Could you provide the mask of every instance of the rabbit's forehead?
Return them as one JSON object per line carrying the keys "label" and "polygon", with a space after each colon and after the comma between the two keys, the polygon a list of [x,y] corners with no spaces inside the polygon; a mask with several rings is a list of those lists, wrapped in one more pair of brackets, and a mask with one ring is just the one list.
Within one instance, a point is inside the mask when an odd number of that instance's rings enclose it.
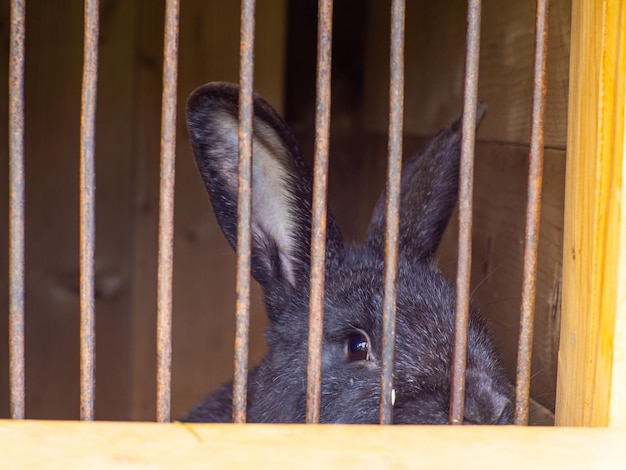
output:
{"label": "rabbit's forehead", "polygon": [[[443,276],[426,264],[419,266],[408,266],[401,261],[398,268],[396,309],[397,313],[397,333],[417,341],[422,337],[442,332],[448,336],[451,329],[454,306],[454,290],[450,284]],[[383,264],[379,262],[371,263],[354,263],[343,267],[327,279],[326,306],[328,311],[327,320],[329,329],[345,329],[346,325],[365,330],[374,342],[380,340],[380,326],[382,322],[383,288]]]}

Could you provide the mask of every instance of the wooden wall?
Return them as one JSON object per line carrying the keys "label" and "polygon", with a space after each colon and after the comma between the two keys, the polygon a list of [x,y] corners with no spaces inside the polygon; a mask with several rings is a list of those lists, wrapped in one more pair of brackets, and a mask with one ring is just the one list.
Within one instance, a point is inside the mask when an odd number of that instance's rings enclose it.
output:
{"label": "wooden wall", "polygon": [[[164,1],[102,1],[96,137],[96,214],[97,419],[153,419],[155,415],[155,341],[159,147]],[[59,2],[30,2],[26,12],[26,343],[26,417],[41,418],[77,418],[79,413],[78,358],[78,169],[83,20],[83,1],[63,0]],[[234,308],[234,258],[213,218],[208,200],[196,171],[186,133],[184,117],[185,99],[195,87],[212,80],[238,80],[239,10],[237,2],[182,1],[181,14],[178,133],[174,308],[174,365],[173,416],[179,416],[207,392],[232,376],[233,322],[229,314]],[[258,1],[256,57],[256,89],[282,109],[286,2],[281,0]],[[0,245],[7,248],[7,152],[6,143],[7,96],[0,94],[0,188]],[[251,361],[257,360],[264,347],[260,333],[265,322],[257,291],[253,302]],[[8,416],[8,350],[0,347],[0,416]],[[7,249],[2,247],[0,257],[0,311],[7,311]],[[9,5],[4,1],[0,7],[1,44],[8,45]],[[0,50],[0,79],[6,84],[8,46]],[[0,344],[7,344],[6,316],[0,323]]]}
{"label": "wooden wall", "polygon": [[[203,83],[216,80],[237,81],[239,64],[239,2],[210,1],[183,2],[181,9],[178,134],[175,217],[175,250],[173,344],[173,417],[180,416],[207,393],[232,377],[232,362],[234,346],[235,257],[216,223],[204,188],[197,173],[185,127],[184,103],[190,92]],[[136,199],[137,212],[134,239],[133,329],[134,335],[132,417],[138,419],[154,418],[155,395],[145,384],[152,384],[156,373],[155,356],[156,267],[158,216],[158,167],[154,159],[158,152],[161,58],[162,41],[158,40],[163,29],[161,16],[155,20],[151,1],[142,4],[142,17],[146,18],[138,44],[139,56],[144,65],[139,69],[138,136],[139,144],[137,162],[139,166]],[[255,89],[282,110],[285,53],[284,55],[286,5],[284,1],[266,0],[257,3]],[[257,361],[265,347],[262,337],[265,321],[259,290],[252,290],[251,363]]]}
{"label": "wooden wall", "polygon": [[[163,2],[106,0],[102,1],[97,136],[97,234],[96,247],[97,335],[97,419],[154,419],[155,402],[156,257],[158,208],[158,173],[162,58]],[[27,3],[26,85],[27,269],[27,417],[51,418],[78,417],[78,143],[82,49],[82,1],[64,0],[53,3]],[[188,0],[181,4],[178,135],[175,222],[173,417],[178,416],[209,391],[232,376],[234,256],[217,227],[193,163],[184,123],[184,99],[194,87],[211,80],[238,80],[239,14],[236,2]],[[489,319],[511,376],[514,370],[519,310],[534,36],[534,3],[521,0],[484,0],[479,96],[490,108],[478,136],[475,180],[473,302]],[[384,184],[388,103],[388,1],[343,0],[335,3],[330,203],[347,238],[362,238],[374,203]],[[539,262],[532,396],[546,408],[553,409],[558,344],[569,57],[570,3],[553,0],[551,11],[544,193]],[[460,112],[464,61],[465,1],[407,1],[405,153],[410,155],[443,124]],[[286,0],[258,1],[255,88],[280,110],[284,110],[308,156],[312,155],[316,2],[292,2],[298,8],[288,8]],[[253,293],[251,361],[257,361],[264,349],[261,333],[265,323],[257,289]],[[453,280],[456,254],[456,223],[452,221],[439,253],[441,268]],[[6,349],[0,348],[0,417],[8,414]],[[0,311],[7,305],[5,249],[0,249]],[[6,246],[6,192],[0,192],[0,246]],[[0,42],[8,42],[8,7],[0,4]],[[6,94],[0,95],[0,142],[6,135]],[[0,49],[0,83],[7,78],[7,48]],[[7,164],[0,164],[0,187],[5,187]],[[6,341],[6,321],[0,322],[0,345]],[[6,146],[1,146],[0,161],[5,162]]]}

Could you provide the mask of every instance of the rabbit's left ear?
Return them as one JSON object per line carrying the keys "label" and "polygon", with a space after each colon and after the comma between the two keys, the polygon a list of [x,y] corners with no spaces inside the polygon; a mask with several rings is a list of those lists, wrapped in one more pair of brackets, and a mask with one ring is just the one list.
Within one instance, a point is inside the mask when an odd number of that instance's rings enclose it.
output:
{"label": "rabbit's left ear", "polygon": [[[437,248],[457,201],[462,126],[460,116],[441,130],[422,150],[403,165],[401,180],[401,196],[399,242],[399,250],[411,260],[418,261],[430,257]],[[384,250],[385,216],[386,209],[385,200],[385,190],[375,206],[366,237],[366,244],[372,247],[382,254]],[[477,112],[477,126],[486,112],[486,106],[480,103]]]}
{"label": "rabbit's left ear", "polygon": [[[309,170],[302,159],[299,148],[289,128],[268,103],[256,95],[254,102],[252,180],[252,250],[251,269],[253,275],[265,289],[282,286],[286,283],[297,289],[305,288],[309,278],[312,182]],[[193,92],[187,103],[187,122],[196,161],[212,203],[217,220],[232,247],[236,248],[237,234],[238,147],[238,86],[225,83],[212,83],[202,86]],[[332,216],[327,214],[327,257],[337,256],[343,246],[339,231]]]}

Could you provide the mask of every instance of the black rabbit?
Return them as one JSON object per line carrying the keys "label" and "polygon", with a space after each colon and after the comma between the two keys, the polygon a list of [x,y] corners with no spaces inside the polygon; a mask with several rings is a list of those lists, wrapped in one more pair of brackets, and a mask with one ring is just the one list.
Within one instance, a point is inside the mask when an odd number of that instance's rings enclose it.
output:
{"label": "black rabbit", "polygon": [[[254,101],[252,251],[251,273],[262,287],[269,324],[266,334],[269,352],[248,375],[248,422],[304,422],[305,415],[312,178],[290,129],[268,103],[258,96]],[[402,168],[401,213],[398,269],[394,423],[448,423],[455,291],[431,259],[457,201],[461,129],[459,118],[448,125]],[[375,423],[379,421],[381,326],[385,203],[383,194],[376,205],[363,246],[346,245],[332,215],[328,212],[322,382],[320,421],[328,423]],[[188,127],[199,171],[206,186],[220,227],[233,248],[236,243],[238,134],[238,86],[214,82],[194,90],[187,103]],[[472,310],[469,326],[464,422],[479,424],[506,424],[512,421],[512,392],[483,320]],[[182,420],[196,422],[227,422],[231,420],[232,384],[226,384],[200,403]],[[485,113],[481,106],[479,118]]]}

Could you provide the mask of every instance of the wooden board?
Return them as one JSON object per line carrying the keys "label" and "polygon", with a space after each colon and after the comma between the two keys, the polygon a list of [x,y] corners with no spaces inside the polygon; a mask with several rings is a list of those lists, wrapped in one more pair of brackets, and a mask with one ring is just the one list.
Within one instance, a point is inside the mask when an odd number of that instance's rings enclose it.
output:
{"label": "wooden board", "polygon": [[573,36],[568,142],[569,156],[566,180],[566,202],[564,243],[563,312],[557,395],[557,423],[564,425],[626,425],[626,388],[624,378],[626,356],[624,352],[626,308],[624,289],[626,234],[624,227],[624,134],[626,39],[626,13],[622,2],[601,1],[597,2],[575,1],[573,5]]}
{"label": "wooden board", "polygon": [[[431,135],[453,115],[459,114],[462,105],[465,52],[466,2],[462,0],[439,2],[422,0],[407,2],[405,52],[405,131],[419,135]],[[534,42],[535,2],[511,0],[484,0],[482,4],[481,53],[479,77],[479,100],[486,102],[494,119],[486,122],[482,131],[483,138],[490,141],[527,144],[530,136]],[[564,149],[566,143],[570,26],[570,1],[551,1],[550,15],[545,142],[547,146]],[[388,127],[389,73],[389,2],[370,2],[366,67],[365,98],[362,117],[367,129],[385,133]]]}
{"label": "wooden board", "polygon": [[[472,250],[472,304],[490,321],[492,334],[501,353],[511,380],[514,384],[516,370],[523,263],[528,154],[528,147],[485,144],[479,142],[476,148],[474,182],[474,204]],[[566,157],[564,150],[548,150],[545,154],[541,221],[538,251],[538,264],[536,284],[535,320],[531,375],[531,396],[544,407],[554,411],[561,308],[561,291],[564,182]],[[455,212],[439,251],[441,267],[451,280],[456,278],[456,265],[458,220]]]}
{"label": "wooden board", "polygon": [[487,468],[622,469],[626,460],[626,429],[553,428],[458,426],[421,427],[417,426],[261,425],[198,425],[139,423],[16,422],[0,421],[0,452],[4,464],[10,468],[138,468],[278,468],[287,467],[308,468],[330,468],[360,467],[367,468],[482,469]]}
{"label": "wooden board", "polygon": [[[186,129],[185,102],[192,90],[208,81],[238,81],[239,59],[239,3],[197,0],[182,3],[179,69],[175,218],[173,308],[173,364],[172,417],[179,417],[207,394],[232,377],[234,345],[235,257],[217,224],[196,167]],[[158,210],[159,148],[163,21],[160,9],[154,9],[152,0],[141,2],[142,22],[139,55],[142,59],[139,74],[139,92],[137,96],[138,124],[137,189],[134,270],[138,274],[134,285],[132,378],[133,384],[132,419],[153,419],[155,415],[156,337],[156,277]],[[257,39],[255,46],[255,89],[282,110],[286,2],[266,0],[258,2],[256,23]],[[252,293],[250,362],[256,362],[266,347],[262,335],[266,318],[257,286]]]}
{"label": "wooden board", "polygon": [[[26,14],[25,118],[26,226],[26,417],[71,418],[79,415],[78,344],[79,307],[78,224],[78,175],[81,78],[82,74],[83,1],[65,0],[59,2],[29,4]],[[129,401],[129,346],[131,247],[127,242],[131,237],[131,172],[133,155],[131,97],[134,85],[132,71],[134,56],[131,45],[135,15],[134,4],[130,2],[108,3],[101,13],[100,67],[96,138],[96,204],[97,208],[96,259],[96,375],[97,415],[120,418],[127,414]],[[0,413],[6,413],[4,398],[9,387],[1,374],[3,400]],[[2,30],[8,32],[9,18],[3,6]],[[0,287],[1,309],[5,311],[5,289]],[[0,358],[3,369],[7,363],[4,346]],[[6,148],[0,147],[0,161],[5,162]],[[7,268],[1,262],[3,285]],[[3,216],[0,232],[6,234]],[[1,328],[4,332],[7,324],[3,320]]]}
{"label": "wooden board", "polygon": [[[96,142],[96,328],[96,417],[109,419],[150,418],[154,416],[155,379],[156,257],[160,120],[164,1],[103,2],[100,13],[101,19]],[[79,374],[78,211],[78,163],[84,2],[76,0],[64,0],[60,3],[30,3],[26,15],[26,321],[26,417],[69,419],[78,417]],[[178,416],[232,374],[234,290],[234,258],[212,216],[208,199],[195,169],[186,132],[184,114],[186,97],[194,88],[210,80],[238,81],[239,5],[233,2],[181,2],[181,18],[176,225],[174,308],[174,416]],[[269,0],[257,2],[256,88],[281,109],[283,105],[283,82],[286,2]],[[260,335],[265,321],[258,291],[253,292],[252,361],[258,358],[265,345]],[[0,348],[0,416],[8,417],[8,367],[7,348]],[[0,310],[7,311],[7,249],[0,250]],[[7,247],[7,193],[0,191],[0,244]],[[0,187],[6,188],[6,146],[0,146]],[[6,81],[7,47],[0,52],[1,80]],[[9,26],[8,1],[0,6],[0,24]],[[7,344],[7,322],[0,322],[0,344]],[[6,112],[2,112],[0,138],[6,143]],[[8,28],[1,27],[0,38],[8,45]],[[0,95],[0,109],[6,110],[6,93]]]}

